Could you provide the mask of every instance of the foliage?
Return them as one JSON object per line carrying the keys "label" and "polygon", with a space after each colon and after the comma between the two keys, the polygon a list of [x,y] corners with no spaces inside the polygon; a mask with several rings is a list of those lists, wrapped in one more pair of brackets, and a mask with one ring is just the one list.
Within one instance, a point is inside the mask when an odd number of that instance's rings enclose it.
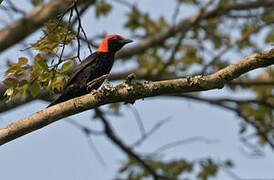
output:
{"label": "foliage", "polygon": [[[44,35],[42,38],[35,43],[32,44],[32,47],[40,52],[34,58],[33,64],[32,65],[26,57],[20,57],[17,63],[9,63],[9,67],[6,72],[6,79],[2,82],[9,87],[6,91],[5,94],[10,100],[19,93],[22,98],[27,98],[26,97],[29,92],[32,97],[36,97],[39,93],[40,90],[45,89],[51,92],[60,92],[67,81],[69,77],[65,74],[72,66],[72,62],[65,60],[65,62],[61,60],[58,54],[60,44],[65,45],[70,43],[75,37],[75,36],[68,28],[66,24],[52,21],[45,24]],[[55,57],[59,59],[58,63],[54,65]],[[62,64],[61,68],[57,68],[59,64]]]}
{"label": "foliage", "polygon": [[105,0],[101,0],[97,3],[96,4],[96,17],[104,16],[106,15],[111,11],[112,7],[110,4],[108,4]]}
{"label": "foliage", "polygon": [[[237,3],[245,3],[241,0],[220,0],[215,2],[201,14],[202,18],[190,26],[184,26],[175,32],[178,25],[194,15],[185,16],[181,19],[176,18],[176,13],[171,15],[172,19],[166,16],[154,17],[151,12],[146,12],[134,4],[127,5],[128,9],[123,26],[132,36],[138,38],[141,44],[145,44],[149,38],[161,39],[140,53],[133,54],[127,61],[135,63],[135,71],[139,80],[154,80],[211,73],[224,67],[231,63],[231,54],[242,56],[263,50],[273,44],[274,36],[273,26],[274,20],[273,8],[257,8],[228,10],[229,5]],[[75,25],[62,19],[56,20],[51,20],[44,24],[42,37],[30,46],[36,53],[33,58],[27,57],[21,57],[8,63],[8,67],[3,82],[8,88],[5,93],[9,100],[19,96],[23,98],[36,98],[42,90],[52,93],[59,93],[65,85],[69,78],[68,74],[74,64],[73,58],[63,58],[65,46],[75,47],[73,41],[79,35],[72,30]],[[240,101],[236,98],[231,102],[218,102],[214,104],[223,107],[230,107],[241,119],[241,136],[250,133],[247,127],[255,127],[256,136],[258,140],[258,144],[263,146],[269,144],[268,136],[273,142],[274,132],[274,107],[274,89],[273,85],[256,86],[258,85],[241,86],[229,85],[230,90],[234,93],[240,93],[251,92],[254,101]],[[145,161],[156,171],[171,178],[184,178],[190,175],[202,180],[208,179],[217,175],[222,168],[229,168],[233,167],[232,161],[218,162],[210,158],[196,161],[181,159],[166,161],[146,157]],[[152,177],[148,171],[131,157],[123,164],[117,176],[138,180]],[[103,20],[112,12],[116,10],[113,5],[116,1],[97,0],[92,11],[98,19]],[[274,68],[262,70],[255,76],[246,75],[242,80],[274,80]],[[198,11],[204,5],[204,1],[192,0],[175,0],[178,7],[191,7]],[[121,102],[109,105],[110,114],[120,115]],[[172,27],[174,27],[167,39],[157,36],[161,32],[165,32]],[[33,7],[42,4],[44,0],[31,0]],[[203,17],[208,11],[217,10],[208,17]],[[264,31],[264,38],[259,38]],[[91,44],[96,44],[91,38]],[[83,49],[82,44],[76,44]],[[200,97],[198,92],[195,97]],[[126,64],[124,58],[122,64]]]}
{"label": "foliage", "polygon": [[43,0],[31,0],[32,4],[35,6],[39,5],[43,3]]}
{"label": "foliage", "polygon": [[[222,162],[217,162],[209,158],[196,161],[190,161],[183,159],[179,159],[168,161],[163,161],[147,158],[146,161],[156,172],[160,172],[160,174],[168,177],[172,179],[187,179],[192,176],[189,175],[195,173],[197,178],[202,180],[206,180],[210,177],[216,176],[220,169],[229,168],[233,168],[233,163],[229,160]],[[132,158],[128,157],[128,161],[126,161],[120,169],[118,177],[120,178],[124,177],[127,179],[135,180],[139,180],[143,178],[147,178],[151,177],[150,173],[145,169],[137,162]]]}

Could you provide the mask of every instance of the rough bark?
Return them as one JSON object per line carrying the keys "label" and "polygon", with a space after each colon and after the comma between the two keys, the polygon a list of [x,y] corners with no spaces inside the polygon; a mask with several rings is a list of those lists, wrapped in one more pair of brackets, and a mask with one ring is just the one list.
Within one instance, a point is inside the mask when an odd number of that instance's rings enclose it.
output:
{"label": "rough bark", "polygon": [[112,86],[107,86],[99,90],[93,91],[89,94],[65,102],[40,111],[21,120],[15,122],[5,127],[0,129],[0,143],[1,145],[45,126],[58,120],[69,116],[78,113],[103,105],[112,103],[121,102],[133,103],[139,99],[143,99],[147,97],[151,97],[170,94],[190,92],[210,90],[213,89],[221,89],[227,83],[243,74],[255,69],[268,66],[274,64],[274,49],[272,49],[261,53],[257,53],[240,60],[215,73],[205,76],[199,76],[161,81],[151,82],[137,82],[132,76],[128,77],[128,80],[114,87]]}
{"label": "rough bark", "polygon": [[[181,20],[179,23],[168,27],[151,36],[142,39],[139,43],[134,46],[122,50],[118,53],[117,58],[127,58],[137,54],[141,53],[147,49],[161,44],[167,39],[173,36],[178,33],[184,33],[195,26],[201,18],[202,20],[212,18],[219,16],[227,15],[230,11],[235,10],[243,10],[262,7],[273,7],[274,3],[268,0],[266,1],[261,1],[238,3],[234,4],[224,7],[218,7],[206,12],[202,11],[191,17],[186,19]],[[28,13],[22,18],[15,22],[9,25],[5,28],[0,31],[0,52],[19,42],[41,27],[43,23],[50,19],[55,17],[59,14],[64,13],[72,4],[73,0],[53,0],[48,3],[37,7],[32,11]],[[12,101],[8,103],[0,99],[0,113],[14,108],[38,98],[43,97],[50,97],[46,94],[42,93],[41,95],[35,98],[28,96],[24,101],[20,98],[16,98]],[[4,94],[5,87],[0,83],[0,95]],[[87,2],[87,0],[78,1],[78,5],[83,2]],[[126,72],[121,75],[125,76],[129,73]],[[151,80],[158,79],[152,77]],[[118,78],[113,76],[112,75],[113,79]]]}

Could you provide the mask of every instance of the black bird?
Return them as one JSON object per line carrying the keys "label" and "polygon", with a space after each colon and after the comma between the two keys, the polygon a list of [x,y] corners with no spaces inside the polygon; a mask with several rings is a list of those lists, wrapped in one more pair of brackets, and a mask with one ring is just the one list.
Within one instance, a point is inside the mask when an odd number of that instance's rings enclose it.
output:
{"label": "black bird", "polygon": [[80,64],[76,66],[73,73],[60,96],[47,107],[49,107],[54,105],[68,100],[77,97],[84,95],[88,93],[93,89],[97,89],[101,86],[104,81],[104,78],[99,78],[108,74],[113,66],[115,53],[119,50],[126,44],[133,41],[125,38],[119,35],[110,35],[106,36],[99,46],[96,52],[93,53],[84,60]]}

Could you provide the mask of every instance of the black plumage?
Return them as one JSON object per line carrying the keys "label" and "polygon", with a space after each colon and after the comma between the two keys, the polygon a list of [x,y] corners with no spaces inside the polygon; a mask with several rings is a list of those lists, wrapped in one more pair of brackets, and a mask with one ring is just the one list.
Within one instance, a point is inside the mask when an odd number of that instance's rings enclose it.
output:
{"label": "black plumage", "polygon": [[97,89],[101,86],[104,81],[104,79],[97,81],[91,85],[90,84],[94,80],[103,76],[104,75],[109,74],[114,62],[114,57],[116,52],[120,49],[126,44],[132,42],[131,40],[125,39],[121,36],[117,35],[111,35],[106,37],[100,45],[96,52],[87,57],[82,63],[76,66],[73,73],[63,91],[61,95],[53,102],[47,107],[49,107],[54,105],[68,100],[77,97],[84,95],[88,93],[93,89]]}

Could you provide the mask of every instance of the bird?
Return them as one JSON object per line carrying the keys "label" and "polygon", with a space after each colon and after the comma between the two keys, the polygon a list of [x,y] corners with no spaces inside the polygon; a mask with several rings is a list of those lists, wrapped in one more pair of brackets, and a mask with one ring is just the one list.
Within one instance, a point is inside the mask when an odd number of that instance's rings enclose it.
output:
{"label": "bird", "polygon": [[90,55],[73,69],[73,72],[59,97],[51,103],[48,107],[55,105],[73,98],[81,96],[87,94],[91,91],[100,87],[103,83],[105,79],[104,77],[108,75],[112,68],[114,61],[115,53],[121,49],[125,45],[134,41],[127,39],[120,35],[115,34],[106,36],[100,44],[98,48],[95,52]]}

